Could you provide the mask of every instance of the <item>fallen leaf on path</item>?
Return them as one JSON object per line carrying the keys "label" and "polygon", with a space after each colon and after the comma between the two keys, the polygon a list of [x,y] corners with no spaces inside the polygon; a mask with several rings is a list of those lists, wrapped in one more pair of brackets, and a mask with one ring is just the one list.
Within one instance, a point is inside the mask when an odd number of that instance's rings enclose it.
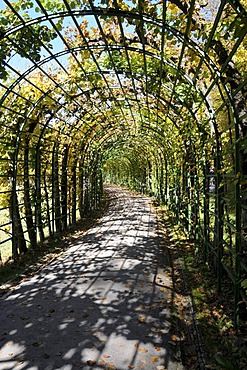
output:
{"label": "fallen leaf on path", "polygon": [[115,365],[112,363],[108,363],[106,367],[105,366],[105,370],[117,370]]}
{"label": "fallen leaf on path", "polygon": [[137,307],[136,306],[135,311],[139,312],[137,311],[144,311],[145,306],[144,308],[143,305],[141,305]]}
{"label": "fallen leaf on path", "polygon": [[26,361],[20,360],[15,364],[17,365],[21,365]]}
{"label": "fallen leaf on path", "polygon": [[161,348],[157,346],[155,347],[156,351],[160,351],[161,349]]}
{"label": "fallen leaf on path", "polygon": [[98,362],[99,364],[105,366],[103,365],[107,365],[107,363],[108,362],[104,361],[101,357]]}
{"label": "fallen leaf on path", "polygon": [[139,352],[144,353],[148,352],[148,350],[146,348],[142,347],[138,349]]}
{"label": "fallen leaf on path", "polygon": [[155,356],[153,356],[152,359],[153,362],[158,362],[159,360],[159,358]]}
{"label": "fallen leaf on path", "polygon": [[88,360],[87,363],[89,366],[94,366],[96,363],[96,361],[94,360]]}
{"label": "fallen leaf on path", "polygon": [[138,319],[139,323],[146,324],[146,316],[144,315],[140,316]]}
{"label": "fallen leaf on path", "polygon": [[131,364],[129,365],[128,366],[129,369],[134,369],[135,367],[135,366]]}
{"label": "fallen leaf on path", "polygon": [[101,356],[104,358],[110,358],[112,356],[106,355]]}

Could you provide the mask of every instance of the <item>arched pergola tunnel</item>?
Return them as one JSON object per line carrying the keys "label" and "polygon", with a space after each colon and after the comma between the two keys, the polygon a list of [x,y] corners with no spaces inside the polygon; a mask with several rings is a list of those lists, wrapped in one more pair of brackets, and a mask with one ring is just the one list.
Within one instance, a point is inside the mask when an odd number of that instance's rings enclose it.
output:
{"label": "arched pergola tunnel", "polygon": [[59,234],[98,206],[102,197],[104,181],[114,182],[154,196],[169,207],[195,240],[208,263],[214,267],[220,293],[222,273],[228,275],[233,284],[233,297],[237,322],[239,301],[246,300],[244,285],[246,278],[246,222],[247,218],[246,165],[246,67],[244,58],[246,54],[246,1],[210,1],[206,4],[176,0],[158,2],[150,1],[79,1],[63,0],[51,2],[44,0],[11,2],[4,0],[0,17],[1,135],[1,221],[0,248],[15,257],[29,248],[37,248],[45,239]]}

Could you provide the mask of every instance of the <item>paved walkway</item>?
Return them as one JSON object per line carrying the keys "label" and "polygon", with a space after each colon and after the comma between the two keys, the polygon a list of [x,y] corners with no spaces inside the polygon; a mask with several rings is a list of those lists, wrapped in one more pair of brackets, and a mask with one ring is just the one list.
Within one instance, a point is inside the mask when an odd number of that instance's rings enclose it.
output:
{"label": "paved walkway", "polygon": [[171,283],[165,273],[162,261],[163,257],[159,247],[159,240],[155,215],[147,198],[135,195],[115,187],[108,187],[111,197],[110,207],[107,213],[97,224],[83,235],[75,238],[73,244],[67,251],[41,270],[33,277],[24,281],[11,292],[0,299],[0,369],[59,370],[81,369],[88,370],[115,370],[142,369],[146,370],[183,369],[182,365],[176,361],[173,355],[174,347],[169,333],[170,323],[170,314],[167,303]]}

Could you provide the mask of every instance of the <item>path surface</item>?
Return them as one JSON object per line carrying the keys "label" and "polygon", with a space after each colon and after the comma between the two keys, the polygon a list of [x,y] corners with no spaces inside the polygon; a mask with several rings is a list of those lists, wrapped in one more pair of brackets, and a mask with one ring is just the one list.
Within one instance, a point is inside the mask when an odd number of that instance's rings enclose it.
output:
{"label": "path surface", "polygon": [[169,330],[170,326],[170,313],[167,307],[167,299],[170,289],[171,283],[164,270],[157,229],[156,218],[147,198],[135,195],[115,187],[109,187],[111,198],[109,210],[97,224],[82,236],[74,239],[73,245],[64,253],[28,280],[24,281],[11,292],[0,299],[0,369],[59,370],[81,369],[88,370],[114,370],[142,369],[146,370],[183,369],[182,365],[176,362],[173,355],[174,347],[171,342]]}

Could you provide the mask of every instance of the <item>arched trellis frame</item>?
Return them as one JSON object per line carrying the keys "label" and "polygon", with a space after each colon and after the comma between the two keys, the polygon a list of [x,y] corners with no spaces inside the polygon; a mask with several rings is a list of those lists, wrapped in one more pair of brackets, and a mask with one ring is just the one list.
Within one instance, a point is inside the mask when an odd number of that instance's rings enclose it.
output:
{"label": "arched trellis frame", "polygon": [[[146,179],[152,179],[146,188],[167,202],[199,244],[202,240],[205,260],[211,260],[215,268],[220,292],[222,271],[226,272],[234,282],[235,324],[238,324],[238,302],[246,298],[244,290],[240,290],[241,283],[246,277],[246,241],[247,207],[245,141],[247,116],[246,101],[246,71],[236,68],[233,60],[246,41],[246,12],[240,1],[221,1],[215,13],[209,10],[208,31],[204,31],[200,23],[208,10],[206,5],[198,10],[198,2],[163,1],[161,7],[156,9],[151,2],[121,3],[114,1],[101,3],[61,0],[52,5],[40,0],[35,0],[34,5],[42,15],[38,16],[36,10],[22,7],[4,0],[8,10],[3,14],[5,29],[0,26],[1,49],[6,48],[9,60],[1,54],[1,91],[0,104],[2,135],[1,140],[1,211],[4,217],[1,227],[9,236],[0,236],[0,246],[6,246],[11,240],[14,257],[20,252],[25,252],[28,243],[35,247],[47,237],[61,231],[81,217],[98,203],[102,194],[102,172],[105,163],[118,152],[120,164],[122,156],[134,168],[135,157],[147,168]],[[28,60],[32,66],[18,70],[16,55]],[[84,19],[92,23],[94,31],[82,24]],[[85,181],[89,181],[87,191],[92,191],[85,195]],[[224,23],[228,11],[232,19]],[[124,147],[131,149],[127,156]],[[73,24],[68,31],[68,20]],[[222,32],[230,33],[227,39]],[[220,34],[226,42],[219,41]],[[6,217],[10,209],[10,220]],[[49,68],[52,61],[56,65]]]}

